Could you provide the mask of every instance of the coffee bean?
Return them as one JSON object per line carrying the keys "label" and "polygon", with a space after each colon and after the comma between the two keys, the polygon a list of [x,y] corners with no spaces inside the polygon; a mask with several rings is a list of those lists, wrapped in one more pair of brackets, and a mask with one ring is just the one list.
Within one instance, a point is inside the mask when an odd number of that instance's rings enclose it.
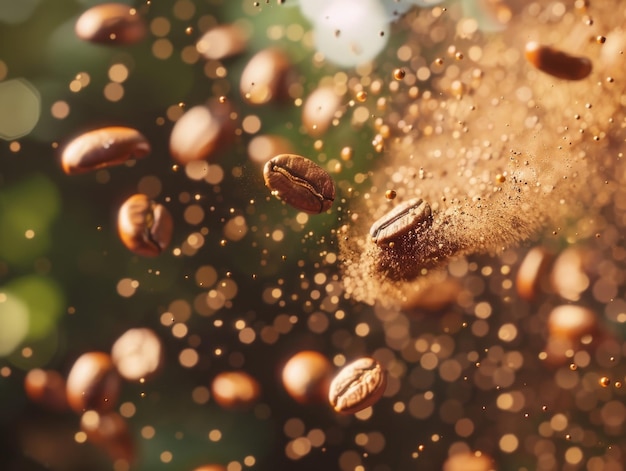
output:
{"label": "coffee bean", "polygon": [[329,210],[335,198],[335,189],[333,180],[327,172],[310,160],[301,156],[290,154],[281,154],[268,161],[264,168],[264,177],[266,186],[271,190],[274,195],[299,210],[312,214],[317,214]]}
{"label": "coffee bean", "polygon": [[36,368],[29,371],[24,379],[24,386],[26,394],[31,400],[53,411],[61,412],[68,409],[66,394],[66,385],[65,380],[61,374],[53,370],[45,370]]}
{"label": "coffee bean", "polygon": [[523,299],[530,301],[534,300],[540,291],[544,283],[553,258],[551,253],[544,247],[538,246],[529,250],[519,267],[516,278],[516,289],[519,296]]}
{"label": "coffee bean", "polygon": [[130,431],[126,420],[116,412],[99,413],[93,410],[89,410],[82,414],[80,422],[81,429],[85,434],[89,441],[106,452],[112,461],[117,462],[123,461],[127,464],[135,460],[136,452],[136,445],[133,437]]}
{"label": "coffee bean", "polygon": [[196,468],[195,467],[193,471],[227,471],[227,468],[221,465],[211,464],[207,465],[204,465]]}
{"label": "coffee bean", "polygon": [[212,60],[221,60],[241,53],[245,50],[248,37],[245,30],[236,24],[217,25],[205,33],[196,43],[196,50],[207,59]]}
{"label": "coffee bean", "polygon": [[566,80],[580,80],[585,78],[592,72],[592,63],[588,58],[579,56],[573,56],[552,47],[540,45],[539,43],[533,41],[526,44],[525,51],[525,57],[529,63],[539,70],[558,78]]}
{"label": "coffee bean", "polygon": [[429,227],[432,223],[431,207],[426,202],[419,198],[414,198],[399,205],[377,220],[370,228],[370,234],[374,242],[380,246],[388,246],[393,242],[399,242],[412,234],[415,234]]}
{"label": "coffee bean", "polygon": [[81,39],[96,43],[106,43],[127,45],[136,43],[140,41],[145,37],[147,30],[143,17],[138,13],[136,9],[124,4],[116,3],[105,3],[91,8],[84,12],[78,19],[75,26],[76,35]]}
{"label": "coffee bean", "polygon": [[77,414],[89,409],[105,412],[113,409],[116,405],[119,394],[121,382],[109,355],[102,352],[89,352],[80,356],[73,365],[67,377],[66,389],[67,399],[70,406]]}
{"label": "coffee bean", "polygon": [[289,59],[282,50],[274,48],[270,48],[261,51],[252,57],[242,72],[240,82],[240,91],[242,96],[248,103],[256,105],[264,104],[273,101],[279,100],[288,96],[289,71],[291,67]]}
{"label": "coffee bean", "polygon": [[61,157],[62,167],[66,174],[78,174],[101,168],[122,164],[130,159],[144,157],[150,152],[151,148],[146,138],[137,130],[125,127],[106,127],[87,132],[77,137],[65,146]]}
{"label": "coffee bean", "polygon": [[331,371],[331,363],[325,356],[318,352],[314,351],[301,351],[290,358],[285,365],[282,371],[282,381],[286,391],[293,399],[303,404],[322,402],[327,397],[329,387]]}
{"label": "coffee bean", "polygon": [[261,390],[258,381],[248,374],[241,371],[232,371],[218,374],[213,380],[211,389],[213,397],[218,404],[223,407],[229,409],[237,409],[246,408],[254,404],[258,399]]}
{"label": "coffee bean", "polygon": [[332,86],[321,86],[314,90],[306,99],[302,108],[302,122],[307,133],[312,136],[322,136],[330,126],[341,104],[341,98]]}
{"label": "coffee bean", "polygon": [[353,362],[344,367],[336,376],[331,383],[329,391],[329,402],[336,412],[348,414],[352,414],[371,406],[377,402],[383,395],[386,385],[386,372],[378,362],[372,358],[364,357]]}
{"label": "coffee bean", "polygon": [[124,379],[131,381],[139,381],[148,378],[156,373],[160,369],[163,359],[162,343],[158,336],[151,329],[145,328],[136,328],[128,330],[116,340],[111,349],[111,358],[119,373]]}
{"label": "coffee bean", "polygon": [[233,136],[234,126],[230,118],[232,108],[228,102],[222,103],[212,101],[206,105],[195,106],[188,110],[178,119],[171,132],[169,144],[171,156],[179,163],[186,164],[192,161],[206,159],[229,143],[229,139]]}
{"label": "coffee bean", "polygon": [[120,208],[118,214],[118,232],[121,240],[127,248],[138,255],[147,256],[157,256],[169,245],[173,231],[173,222],[171,214],[163,205],[153,202],[145,194],[135,194],[126,200]]}

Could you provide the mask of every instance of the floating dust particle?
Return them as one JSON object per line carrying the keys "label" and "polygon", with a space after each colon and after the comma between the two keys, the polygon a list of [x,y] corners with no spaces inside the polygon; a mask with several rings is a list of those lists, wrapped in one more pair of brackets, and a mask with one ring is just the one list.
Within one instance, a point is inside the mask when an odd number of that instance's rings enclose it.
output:
{"label": "floating dust particle", "polygon": [[[346,293],[353,298],[370,304],[380,299],[395,303],[407,298],[407,293],[429,284],[425,277],[459,256],[475,253],[497,253],[537,235],[550,226],[560,228],[555,237],[567,237],[570,243],[597,231],[580,233],[569,226],[584,214],[586,224],[594,224],[594,216],[613,201],[612,195],[624,180],[623,160],[615,158],[626,135],[625,129],[609,124],[623,122],[626,117],[623,107],[626,79],[626,39],[613,4],[594,4],[596,28],[605,33],[606,41],[599,52],[596,43],[588,41],[587,25],[571,21],[573,13],[564,11],[559,22],[538,21],[543,9],[526,6],[513,18],[499,41],[491,41],[481,34],[474,34],[464,47],[470,60],[447,62],[442,59],[449,44],[434,41],[428,33],[414,28],[402,48],[434,49],[431,67],[417,70],[418,79],[424,80],[434,74],[438,79],[415,90],[397,91],[386,104],[390,112],[397,113],[400,129],[391,129],[395,139],[375,138],[372,144],[380,156],[380,167],[371,173],[367,198],[351,199],[351,211],[360,217],[342,227],[340,241]],[[418,196],[430,204],[434,213],[431,227],[413,236],[403,250],[382,248],[373,243],[368,233],[371,224],[392,208],[376,197],[392,181],[397,195],[395,205]],[[593,60],[593,71],[586,80],[565,82],[531,68],[523,58],[523,46],[529,35],[528,25],[533,25],[531,33]],[[438,26],[455,32],[464,26],[462,16],[452,10],[438,19]],[[467,91],[457,96],[452,92],[447,73],[457,78]],[[609,76],[615,80],[610,86],[593,86]],[[508,61],[495,61],[496,57],[509,57]]]}
{"label": "floating dust particle", "polygon": [[393,78],[398,81],[400,81],[404,79],[406,75],[406,71],[404,69],[400,68],[396,68],[393,72]]}

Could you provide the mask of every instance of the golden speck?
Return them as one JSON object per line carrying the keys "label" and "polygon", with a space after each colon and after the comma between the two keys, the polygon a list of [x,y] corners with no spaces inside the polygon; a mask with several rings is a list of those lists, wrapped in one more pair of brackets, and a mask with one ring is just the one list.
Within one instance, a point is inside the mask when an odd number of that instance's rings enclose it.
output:
{"label": "golden speck", "polygon": [[185,31],[186,34],[189,35],[193,34],[193,27],[190,26],[186,28]]}
{"label": "golden speck", "polygon": [[609,386],[610,384],[610,380],[608,377],[604,376],[600,378],[599,383],[601,386],[605,388]]}
{"label": "golden speck", "polygon": [[601,35],[597,35],[599,36],[596,36],[596,42],[599,44],[604,44],[607,38]]}
{"label": "golden speck", "polygon": [[364,91],[359,91],[356,95],[356,97],[358,101],[363,102],[367,99],[367,93]]}
{"label": "golden speck", "polygon": [[385,198],[388,200],[392,200],[396,198],[397,194],[395,190],[387,190],[385,193]]}
{"label": "golden speck", "polygon": [[406,74],[405,70],[401,68],[395,68],[393,72],[393,77],[394,79],[399,81],[405,78]]}

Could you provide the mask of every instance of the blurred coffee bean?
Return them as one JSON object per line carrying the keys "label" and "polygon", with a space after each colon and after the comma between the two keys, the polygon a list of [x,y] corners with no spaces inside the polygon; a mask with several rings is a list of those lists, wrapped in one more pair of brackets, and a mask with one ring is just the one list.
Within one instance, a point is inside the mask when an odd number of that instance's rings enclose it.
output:
{"label": "blurred coffee bean", "polygon": [[336,412],[347,414],[353,414],[373,405],[383,396],[387,381],[386,372],[378,362],[371,358],[363,357],[343,367],[332,381],[329,390],[329,402]]}
{"label": "blurred coffee bean", "polygon": [[112,461],[117,462],[121,460],[131,463],[135,460],[136,448],[133,438],[129,430],[126,420],[116,412],[100,413],[94,410],[89,410],[82,414],[80,422],[81,429],[86,435],[89,441],[103,450],[107,453]]}
{"label": "blurred coffee bean", "polygon": [[519,267],[516,278],[516,287],[518,295],[523,299],[530,301],[535,299],[542,285],[546,280],[550,265],[553,258],[551,253],[546,249],[542,247],[535,247],[528,251]]}
{"label": "blurred coffee bean", "polygon": [[443,466],[443,471],[495,471],[496,468],[492,458],[482,453],[479,452],[475,453],[461,453],[450,456],[445,462]]}
{"label": "blurred coffee bean", "polygon": [[341,97],[336,93],[334,88],[330,86],[323,86],[316,89],[306,98],[302,110],[302,122],[308,134],[315,137],[323,135],[330,126],[341,104]]}
{"label": "blurred coffee bean", "polygon": [[135,328],[128,330],[116,340],[112,347],[111,354],[112,360],[120,375],[125,379],[131,381],[137,381],[148,378],[155,374],[161,367],[163,359],[162,343],[158,336],[151,329],[143,328]]}
{"label": "blurred coffee bean", "polygon": [[205,58],[211,60],[221,60],[241,53],[245,50],[247,42],[247,34],[241,27],[233,24],[227,25],[220,25],[213,28],[206,32],[196,43],[196,50]]}
{"label": "blurred coffee bean", "polygon": [[585,307],[574,305],[562,305],[554,308],[550,313],[548,319],[548,327],[550,336],[563,337],[577,341],[583,336],[588,335],[592,335],[597,329],[597,318],[595,313],[591,310]]}
{"label": "blurred coffee bean", "polygon": [[375,243],[379,246],[389,246],[390,243],[397,243],[411,234],[419,232],[429,227],[432,223],[432,217],[430,205],[418,197],[405,202],[399,205],[387,213],[375,222],[370,229],[370,235]]}
{"label": "blurred coffee bean", "polygon": [[108,354],[101,352],[89,352],[80,356],[73,365],[67,377],[66,388],[67,400],[70,406],[75,412],[80,413],[91,409],[101,412],[106,412],[111,410],[116,406],[121,385],[121,381]]}
{"label": "blurred coffee bean", "polygon": [[266,186],[271,190],[272,194],[299,210],[312,214],[316,214],[326,211],[331,207],[335,197],[335,188],[333,180],[327,172],[310,160],[304,157],[292,154],[281,154],[268,161],[264,168],[264,178]]}
{"label": "blurred coffee bean", "polygon": [[276,135],[257,135],[248,143],[248,156],[253,162],[264,165],[271,158],[279,154],[292,153],[293,151],[293,145],[286,138]]}
{"label": "blurred coffee bean", "polygon": [[283,385],[288,394],[298,402],[305,404],[321,402],[327,399],[332,370],[332,366],[329,360],[325,356],[318,352],[314,351],[303,351],[296,354],[289,359],[282,370],[282,379]]}
{"label": "blurred coffee bean", "polygon": [[169,144],[171,156],[179,163],[184,164],[194,161],[208,158],[216,151],[226,146],[233,135],[233,126],[230,116],[232,108],[228,102],[222,103],[215,101],[208,104],[193,107],[184,113],[175,124],[171,132]]}
{"label": "blurred coffee bean", "polygon": [[286,54],[279,49],[274,48],[270,48],[261,51],[252,57],[242,72],[240,80],[240,91],[243,98],[248,102],[255,105],[259,105],[284,98],[288,95],[287,91],[289,81],[288,77],[290,69],[290,62]]}
{"label": "blurred coffee bean", "polygon": [[24,386],[26,394],[33,402],[37,403],[50,410],[60,412],[67,410],[68,406],[66,395],[66,385],[65,380],[61,374],[53,370],[45,370],[37,368],[29,371],[26,375],[24,381]]}
{"label": "blurred coffee bean", "polygon": [[138,13],[136,9],[124,4],[118,3],[105,3],[93,7],[84,12],[78,19],[75,25],[75,30],[76,34],[80,39],[96,43],[128,45],[136,43],[140,41],[145,37],[147,30],[145,22],[142,16]]}
{"label": "blurred coffee bean", "polygon": [[117,127],[106,127],[87,132],[77,137],[66,145],[62,152],[61,161],[63,169],[66,174],[78,174],[101,168],[122,164],[130,159],[144,158],[151,150],[150,145],[145,137],[137,130],[131,128]]}
{"label": "blurred coffee bean", "polygon": [[411,292],[407,294],[407,298],[402,303],[403,310],[425,310],[431,312],[435,312],[440,311],[452,304],[456,302],[462,291],[461,283],[456,279],[446,275],[442,278],[432,275],[433,280],[427,284],[423,285],[419,285],[419,289]]}
{"label": "blurred coffee bean", "polygon": [[254,404],[258,399],[261,391],[260,386],[256,379],[244,372],[240,371],[232,371],[230,372],[224,372],[219,374],[213,379],[211,387],[213,397],[218,405],[228,409],[235,409],[246,408]]}
{"label": "blurred coffee bean", "polygon": [[126,200],[120,208],[118,214],[118,231],[120,239],[127,248],[138,255],[147,256],[157,256],[169,245],[173,231],[173,220],[171,214],[165,207],[150,200],[145,194],[135,194]]}
{"label": "blurred coffee bean", "polygon": [[552,288],[558,295],[567,300],[572,301],[578,301],[582,295],[592,284],[592,278],[596,273],[599,264],[601,259],[598,253],[579,247],[569,247],[559,254],[554,263],[550,275],[550,283]]}
{"label": "blurred coffee bean", "polygon": [[529,63],[539,70],[558,78],[568,80],[580,80],[586,78],[592,72],[592,63],[587,57],[573,56],[552,47],[540,45],[539,43],[533,41],[526,44],[525,51],[525,57]]}
{"label": "blurred coffee bean", "polygon": [[211,464],[207,465],[204,465],[196,468],[195,467],[193,471],[227,471],[227,468],[221,465]]}

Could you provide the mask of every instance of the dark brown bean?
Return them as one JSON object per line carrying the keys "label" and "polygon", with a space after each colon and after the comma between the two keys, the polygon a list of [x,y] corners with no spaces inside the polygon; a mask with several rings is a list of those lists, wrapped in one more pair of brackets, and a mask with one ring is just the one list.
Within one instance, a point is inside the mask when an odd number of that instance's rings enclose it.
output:
{"label": "dark brown bean", "polygon": [[317,214],[327,210],[331,207],[335,197],[335,189],[333,180],[327,172],[310,160],[304,157],[292,154],[281,154],[267,162],[264,169],[264,177],[266,186],[271,190],[274,195],[299,210],[312,214]]}
{"label": "dark brown bean", "polygon": [[398,242],[410,235],[424,230],[432,224],[432,219],[431,208],[426,202],[419,198],[415,198],[399,205],[377,220],[370,228],[370,234],[374,242],[380,246],[387,246],[391,243]]}
{"label": "dark brown bean", "polygon": [[332,381],[329,390],[329,402],[336,412],[348,414],[352,414],[371,406],[377,402],[383,395],[386,385],[386,372],[378,362],[371,358],[365,357],[357,360],[349,364],[342,369]]}
{"label": "dark brown bean", "polygon": [[558,78],[566,80],[580,80],[586,78],[592,72],[592,63],[588,58],[579,56],[574,56],[549,46],[545,46],[533,41],[526,44],[525,51],[525,57],[529,63],[539,70]]}
{"label": "dark brown bean", "polygon": [[127,45],[136,43],[140,41],[145,37],[147,30],[143,17],[138,13],[136,9],[124,4],[116,3],[105,3],[91,8],[84,12],[78,19],[75,26],[76,35],[81,39],[96,43],[122,44]]}
{"label": "dark brown bean", "polygon": [[73,410],[78,413],[91,409],[101,412],[111,411],[116,405],[120,389],[121,381],[108,354],[101,352],[89,352],[80,356],[73,365],[67,377],[66,390],[68,403]]}
{"label": "dark brown bean", "polygon": [[164,206],[151,201],[145,194],[135,194],[126,200],[120,208],[118,214],[118,231],[120,239],[127,248],[138,255],[147,256],[157,256],[169,245],[173,231],[173,220],[169,211]]}
{"label": "dark brown bean", "polygon": [[151,148],[146,138],[138,131],[132,128],[115,126],[97,129],[80,135],[66,145],[61,155],[62,167],[66,174],[78,174],[101,168],[122,164],[130,159],[144,157],[150,152]]}

